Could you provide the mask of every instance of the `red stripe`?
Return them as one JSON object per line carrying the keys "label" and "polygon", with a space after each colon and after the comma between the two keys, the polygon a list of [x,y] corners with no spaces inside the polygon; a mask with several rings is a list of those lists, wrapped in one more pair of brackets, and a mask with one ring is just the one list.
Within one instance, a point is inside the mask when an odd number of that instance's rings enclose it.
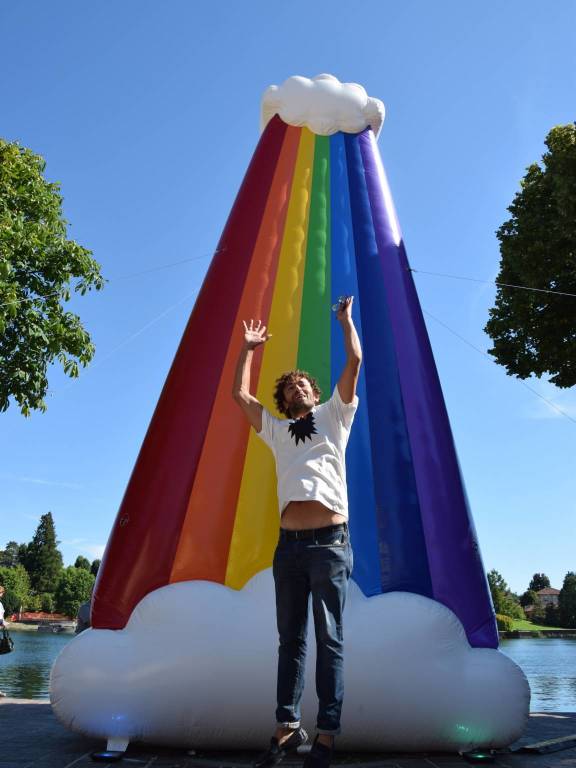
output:
{"label": "red stripe", "polygon": [[146,594],[168,583],[179,536],[235,319],[239,302],[287,126],[276,116],[268,125],[259,142],[239,192],[180,344],[141,449],[113,528],[100,571],[93,602],[92,625],[96,628],[120,629],[125,625],[134,607]]}

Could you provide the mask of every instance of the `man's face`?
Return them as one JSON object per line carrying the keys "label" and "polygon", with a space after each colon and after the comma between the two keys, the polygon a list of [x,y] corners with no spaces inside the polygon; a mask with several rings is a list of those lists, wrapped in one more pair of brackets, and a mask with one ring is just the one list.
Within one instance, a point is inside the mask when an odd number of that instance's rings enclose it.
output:
{"label": "man's face", "polygon": [[318,400],[308,379],[304,377],[298,377],[291,380],[284,386],[283,395],[285,408],[293,418],[302,415],[306,415],[317,404]]}

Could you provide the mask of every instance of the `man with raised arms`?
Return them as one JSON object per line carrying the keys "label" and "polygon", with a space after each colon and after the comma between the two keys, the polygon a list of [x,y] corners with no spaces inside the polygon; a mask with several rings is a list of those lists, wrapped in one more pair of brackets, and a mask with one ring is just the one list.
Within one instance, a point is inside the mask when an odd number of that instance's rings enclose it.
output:
{"label": "man with raised arms", "polygon": [[285,373],[277,380],[274,395],[277,410],[287,419],[273,417],[250,392],[250,376],[253,351],[272,337],[260,321],[244,323],[244,342],[238,361],[232,394],[260,438],[272,449],[276,463],[280,517],[280,533],[273,564],[279,642],[276,721],[277,727],[269,748],[256,762],[256,768],[270,768],[309,739],[300,724],[300,705],[304,682],[309,597],[311,593],[317,648],[316,685],[319,703],[316,738],[303,768],[326,768],[330,763],[335,737],[340,731],[340,719],[343,697],[343,610],[353,561],[348,532],[348,511],[345,464],[345,450],[357,405],[356,389],[362,356],[360,342],[352,318],[353,297],[345,297],[338,306],[337,317],[343,330],[346,363],[331,398],[320,405],[320,390],[314,378],[305,371],[296,370]]}

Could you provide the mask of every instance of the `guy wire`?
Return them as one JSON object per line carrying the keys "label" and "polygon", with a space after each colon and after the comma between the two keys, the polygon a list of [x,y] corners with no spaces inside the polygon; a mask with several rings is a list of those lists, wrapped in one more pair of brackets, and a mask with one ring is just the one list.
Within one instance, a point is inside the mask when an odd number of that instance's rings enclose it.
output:
{"label": "guy wire", "polygon": [[[491,363],[495,363],[491,356],[486,352],[477,347],[472,343],[463,337],[442,321],[423,308],[422,309],[423,312],[463,342],[488,359]],[[576,423],[576,420],[560,408],[552,401],[540,394],[523,380],[519,379],[520,383],[532,393],[541,399],[559,413],[574,423]]]}

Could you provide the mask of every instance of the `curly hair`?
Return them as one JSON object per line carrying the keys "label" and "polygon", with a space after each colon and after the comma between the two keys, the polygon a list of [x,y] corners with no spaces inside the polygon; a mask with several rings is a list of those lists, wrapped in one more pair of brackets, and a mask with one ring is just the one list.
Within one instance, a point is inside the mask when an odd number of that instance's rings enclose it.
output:
{"label": "curly hair", "polygon": [[314,395],[319,399],[321,396],[322,392],[315,377],[311,376],[308,372],[297,369],[282,374],[278,379],[277,378],[273,397],[278,411],[281,415],[291,416],[284,406],[284,389],[287,384],[292,382],[298,378],[306,378],[309,382],[312,388]]}

